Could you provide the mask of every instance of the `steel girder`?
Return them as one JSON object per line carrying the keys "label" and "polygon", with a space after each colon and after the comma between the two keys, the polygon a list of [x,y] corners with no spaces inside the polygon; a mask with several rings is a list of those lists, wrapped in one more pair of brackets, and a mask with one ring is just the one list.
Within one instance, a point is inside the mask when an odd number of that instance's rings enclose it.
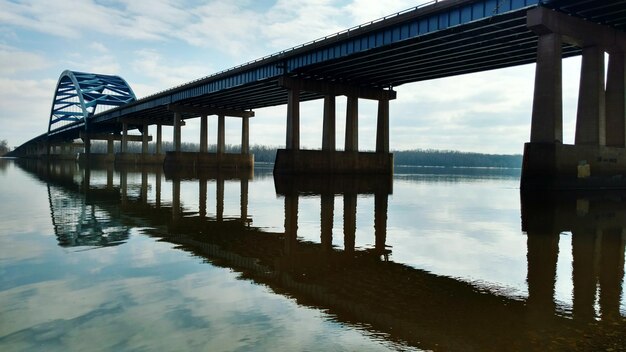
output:
{"label": "steel girder", "polygon": [[136,100],[136,96],[126,81],[118,76],[87,73],[66,70],[60,75],[53,99],[49,121],[48,134],[52,134],[56,131],[61,131],[67,125],[84,124],[85,129],[89,129],[89,119],[95,114],[102,111],[95,111],[100,107],[118,107]]}

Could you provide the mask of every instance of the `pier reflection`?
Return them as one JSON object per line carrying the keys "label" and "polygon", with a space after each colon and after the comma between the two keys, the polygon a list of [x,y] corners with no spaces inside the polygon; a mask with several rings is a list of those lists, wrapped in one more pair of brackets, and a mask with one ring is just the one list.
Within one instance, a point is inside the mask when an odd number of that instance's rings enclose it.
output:
{"label": "pier reflection", "polygon": [[[623,286],[626,215],[626,197],[621,195],[582,195],[554,196],[526,194],[522,196],[522,227],[527,236],[528,297],[511,297],[459,279],[438,275],[391,260],[391,249],[386,246],[388,211],[392,180],[384,178],[343,177],[325,178],[282,177],[274,179],[275,192],[284,203],[284,233],[254,226],[254,214],[249,214],[248,201],[249,182],[254,182],[252,174],[224,173],[197,175],[165,174],[159,169],[79,169],[75,166],[20,164],[47,182],[50,188],[50,206],[54,223],[61,223],[59,214],[81,213],[79,217],[66,216],[63,226],[54,226],[60,245],[102,245],[83,233],[87,227],[102,238],[106,228],[118,229],[121,233],[116,243],[124,242],[131,228],[142,227],[146,234],[171,243],[216,265],[230,267],[247,279],[269,286],[274,292],[293,297],[301,304],[322,309],[339,322],[358,326],[386,339],[427,350],[561,350],[612,347],[626,336],[626,321],[620,307]],[[559,307],[554,298],[560,234],[564,232],[572,232],[572,254],[573,306],[571,312]],[[373,249],[356,247],[357,206],[364,194],[374,201],[374,221],[370,229],[376,235]],[[319,241],[304,241],[298,236],[301,197],[319,198]],[[239,182],[239,214],[227,213],[224,208],[225,197],[232,199],[232,195],[225,193],[224,181]],[[343,199],[343,248],[332,245],[338,228],[334,223],[336,197]],[[181,182],[198,183],[197,204],[181,194]],[[215,210],[211,210],[207,185],[215,185]],[[171,188],[171,200],[163,201],[162,188]],[[107,214],[88,217],[83,214]]]}
{"label": "pier reflection", "polygon": [[369,175],[365,176],[342,175],[326,176],[319,175],[311,176],[275,175],[274,180],[276,193],[284,198],[286,249],[286,254],[292,254],[292,249],[297,245],[298,231],[299,197],[318,197],[320,201],[320,243],[323,251],[327,252],[333,250],[333,228],[335,196],[343,197],[343,234],[344,252],[350,254],[355,252],[357,221],[357,195],[374,195],[374,221],[375,247],[370,253],[381,256],[387,259],[390,252],[385,246],[387,225],[388,196],[392,193],[392,178],[388,176]]}
{"label": "pier reflection", "polygon": [[554,289],[559,249],[559,238],[561,234],[567,232],[571,233],[572,273],[573,290],[572,295],[572,312],[574,319],[582,321],[592,321],[597,318],[607,321],[623,320],[620,311],[624,273],[624,254],[626,247],[626,193],[597,191],[592,193],[573,192],[548,194],[522,193],[522,229],[527,233],[528,259],[528,306],[534,311],[549,314],[555,310]]}

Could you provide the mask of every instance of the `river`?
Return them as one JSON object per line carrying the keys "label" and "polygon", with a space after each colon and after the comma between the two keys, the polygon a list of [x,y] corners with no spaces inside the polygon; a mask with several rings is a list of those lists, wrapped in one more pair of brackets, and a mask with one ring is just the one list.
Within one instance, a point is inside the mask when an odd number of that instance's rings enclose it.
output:
{"label": "river", "polygon": [[615,192],[519,194],[519,170],[405,167],[397,166],[393,177],[273,177],[270,165],[259,164],[252,172],[178,172],[168,175],[159,168],[112,167],[0,159],[0,350],[5,351],[152,351],[395,351],[467,351],[626,350],[626,300],[624,292],[624,261],[626,238],[626,194]]}

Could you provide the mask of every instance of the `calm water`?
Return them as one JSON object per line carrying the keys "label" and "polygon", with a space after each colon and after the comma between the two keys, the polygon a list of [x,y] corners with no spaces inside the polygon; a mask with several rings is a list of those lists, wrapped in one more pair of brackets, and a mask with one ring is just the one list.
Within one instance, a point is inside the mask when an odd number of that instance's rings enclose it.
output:
{"label": "calm water", "polygon": [[397,168],[394,178],[283,178],[274,180],[269,166],[260,166],[251,174],[168,175],[157,169],[83,168],[73,164],[49,164],[0,160],[0,351],[44,350],[49,351],[81,350],[334,351],[432,350],[437,351],[626,350],[626,301],[624,292],[624,259],[626,239],[626,194],[612,193],[519,195],[519,171],[460,169]]}

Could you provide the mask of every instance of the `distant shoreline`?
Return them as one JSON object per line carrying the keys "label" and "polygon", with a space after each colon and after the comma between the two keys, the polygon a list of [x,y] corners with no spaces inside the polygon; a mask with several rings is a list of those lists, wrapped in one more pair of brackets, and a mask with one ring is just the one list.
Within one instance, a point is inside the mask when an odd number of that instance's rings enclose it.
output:
{"label": "distant shoreline", "polygon": [[[391,152],[394,154],[394,165],[400,167],[404,166],[419,167],[443,167],[466,168],[495,168],[520,169],[522,165],[522,155],[518,154],[487,154],[471,152],[466,152],[446,150],[422,149],[417,149],[413,150],[395,150]],[[272,163],[275,161],[276,151],[279,147],[274,146],[254,145],[250,147],[250,153],[255,154],[255,162],[267,162]],[[93,142],[91,150],[95,153],[106,153],[107,147],[105,142]],[[198,143],[182,143],[181,147],[182,151],[198,151],[199,147]],[[128,145],[128,152],[133,153],[141,153],[141,145],[137,143],[133,143]],[[240,145],[226,145],[226,153],[240,153]],[[171,142],[163,142],[163,150],[173,150],[173,146]],[[150,143],[148,153],[155,153],[155,143]],[[209,145],[209,152],[214,152],[216,149],[216,145]]]}

